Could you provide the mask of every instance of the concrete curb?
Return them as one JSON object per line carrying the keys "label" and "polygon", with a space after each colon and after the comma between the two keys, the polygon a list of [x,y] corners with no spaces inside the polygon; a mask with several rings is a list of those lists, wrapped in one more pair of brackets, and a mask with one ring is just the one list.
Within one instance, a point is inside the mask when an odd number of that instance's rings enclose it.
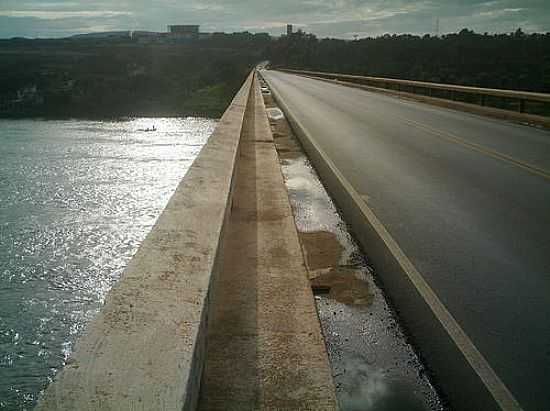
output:
{"label": "concrete curb", "polygon": [[198,410],[336,410],[337,402],[331,369],[293,215],[258,80],[251,94],[243,128],[232,211],[224,238],[223,263],[213,288],[208,335],[207,358]]}
{"label": "concrete curb", "polygon": [[357,192],[343,176],[292,113],[276,89],[271,87],[272,95],[284,113],[332,197],[343,212],[356,238],[361,244],[377,267],[386,290],[399,311],[400,315],[429,366],[436,376],[437,381],[454,409],[461,410],[517,410],[521,409],[518,403],[425,281]]}
{"label": "concrete curb", "polygon": [[211,283],[219,270],[221,255],[220,251],[224,227],[231,209],[233,185],[243,120],[254,78],[253,71],[225,113],[216,129],[180,184],[167,206],[131,261],[117,284],[110,293],[101,311],[76,344],[76,349],[67,364],[47,390],[37,406],[37,410],[191,410],[196,408],[204,362]]}

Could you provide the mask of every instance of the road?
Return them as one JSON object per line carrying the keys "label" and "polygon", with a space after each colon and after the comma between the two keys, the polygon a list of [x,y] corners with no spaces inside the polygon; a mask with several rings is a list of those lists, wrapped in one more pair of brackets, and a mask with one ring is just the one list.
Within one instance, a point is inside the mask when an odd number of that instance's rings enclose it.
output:
{"label": "road", "polygon": [[550,133],[540,129],[495,120],[376,93],[278,72],[266,71],[263,76],[278,92],[290,110],[366,202],[422,275],[525,410],[550,410],[550,393],[548,382],[550,364]]}

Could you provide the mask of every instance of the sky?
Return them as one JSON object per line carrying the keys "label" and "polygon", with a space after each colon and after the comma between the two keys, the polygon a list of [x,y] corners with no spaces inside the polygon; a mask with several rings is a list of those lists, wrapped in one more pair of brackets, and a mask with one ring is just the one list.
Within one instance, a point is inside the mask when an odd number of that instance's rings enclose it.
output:
{"label": "sky", "polygon": [[526,32],[550,32],[550,0],[311,0],[95,0],[0,0],[0,38],[21,37],[63,37],[81,33],[123,30],[140,30],[165,31],[168,24],[200,24],[202,32],[224,31],[229,32],[240,31],[267,32],[276,36],[284,32],[287,23],[293,23],[295,27],[322,37],[351,38],[381,35],[387,33],[409,33],[418,34],[435,33],[438,19],[440,34],[458,31],[465,27],[482,33],[510,32],[520,28]]}

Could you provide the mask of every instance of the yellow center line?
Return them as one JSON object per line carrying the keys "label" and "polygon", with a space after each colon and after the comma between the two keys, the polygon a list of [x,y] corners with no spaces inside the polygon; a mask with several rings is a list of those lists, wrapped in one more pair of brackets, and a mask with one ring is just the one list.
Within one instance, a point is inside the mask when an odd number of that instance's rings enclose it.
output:
{"label": "yellow center line", "polygon": [[474,143],[465,140],[453,134],[439,130],[433,128],[424,124],[408,119],[402,117],[398,117],[399,119],[408,124],[423,130],[442,139],[462,146],[474,151],[507,163],[544,178],[550,181],[550,173],[543,169],[524,162],[517,160],[512,157]]}

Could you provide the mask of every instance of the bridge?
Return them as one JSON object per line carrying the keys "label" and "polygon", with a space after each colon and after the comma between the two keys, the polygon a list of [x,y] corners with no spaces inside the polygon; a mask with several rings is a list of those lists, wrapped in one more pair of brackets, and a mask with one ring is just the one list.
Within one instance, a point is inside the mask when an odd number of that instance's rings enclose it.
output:
{"label": "bridge", "polygon": [[[47,390],[37,409],[316,409],[337,409],[334,384],[307,274],[260,89],[262,76],[353,232],[377,270],[378,276],[441,390],[453,408],[461,410],[495,410],[544,409],[550,407],[550,397],[545,380],[550,371],[549,273],[550,267],[550,134],[543,128],[522,125],[502,119],[545,125],[547,118],[525,113],[525,102],[515,114],[459,103],[452,107],[429,95],[416,98],[399,90],[393,93],[320,73],[261,70],[250,75],[108,299],[102,311],[81,338],[70,361]],[[547,99],[548,95],[516,95],[521,101]]]}

